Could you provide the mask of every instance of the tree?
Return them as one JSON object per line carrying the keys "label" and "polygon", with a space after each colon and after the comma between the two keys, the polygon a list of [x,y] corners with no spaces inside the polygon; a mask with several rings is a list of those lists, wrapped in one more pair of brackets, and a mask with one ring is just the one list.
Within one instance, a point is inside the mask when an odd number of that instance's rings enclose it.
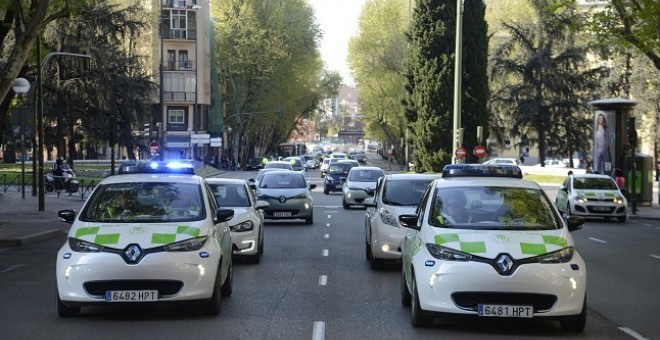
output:
{"label": "tree", "polygon": [[348,62],[357,84],[360,89],[360,106],[366,125],[366,130],[369,135],[388,144],[394,143],[398,151],[400,138],[404,136],[406,123],[403,111],[402,100],[405,95],[405,68],[403,62],[407,48],[405,33],[408,27],[408,8],[403,6],[402,0],[373,0],[365,3],[358,22],[360,34],[350,40]]}
{"label": "tree", "polygon": [[[212,14],[216,17],[216,36],[221,74],[224,91],[222,95],[226,108],[225,112],[228,125],[232,127],[234,137],[233,142],[235,157],[240,155],[246,158],[253,147],[262,150],[287,139],[289,135],[304,118],[310,118],[319,102],[319,81],[321,77],[322,63],[317,49],[320,32],[315,22],[311,7],[302,0],[269,1],[265,0],[226,0],[213,4]],[[257,112],[268,112],[263,114],[253,114]]]}
{"label": "tree", "polygon": [[[489,129],[489,114],[487,106],[490,95],[488,83],[488,26],[485,20],[486,6],[482,0],[471,0],[464,2],[462,50],[462,90],[461,121],[464,132],[463,145],[470,150],[476,145],[480,145],[486,140]],[[482,126],[484,133],[480,141],[477,137],[477,126]],[[476,157],[469,151],[467,161],[472,162],[476,161]]]}
{"label": "tree", "polygon": [[494,95],[494,101],[510,112],[511,133],[538,145],[541,166],[544,164],[548,144],[557,146],[562,154],[570,157],[574,149],[583,150],[588,147],[583,136],[583,131],[589,128],[585,119],[585,103],[592,97],[605,69],[587,67],[585,48],[574,47],[573,36],[580,20],[573,12],[573,3],[569,1],[535,0],[533,4],[537,14],[538,22],[510,23],[502,24],[511,36],[495,52],[491,72],[494,80],[503,84]]}
{"label": "tree", "polygon": [[632,46],[638,50],[652,61],[656,69],[660,70],[660,2],[651,0],[611,0],[605,10],[594,12],[590,22],[591,30],[597,34],[601,41],[621,46]]}
{"label": "tree", "polygon": [[451,160],[452,133],[453,125],[452,121],[453,69],[454,49],[455,3],[450,1],[430,0],[419,0],[414,10],[410,32],[410,41],[411,49],[407,66],[407,80],[406,89],[409,97],[404,101],[406,118],[413,130],[415,150],[414,157],[415,168],[419,171],[439,172]]}

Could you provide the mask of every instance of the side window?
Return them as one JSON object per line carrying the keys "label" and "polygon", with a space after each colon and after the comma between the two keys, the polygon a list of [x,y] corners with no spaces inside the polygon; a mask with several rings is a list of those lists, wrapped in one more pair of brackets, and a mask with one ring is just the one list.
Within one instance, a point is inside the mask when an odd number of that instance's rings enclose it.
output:
{"label": "side window", "polygon": [[374,203],[377,203],[379,199],[382,194],[381,192],[385,182],[385,177],[380,177],[377,181],[377,185],[376,185],[373,201],[374,199]]}
{"label": "side window", "polygon": [[431,192],[434,186],[435,185],[430,185],[426,190],[416,210],[416,214],[418,215],[418,224],[423,226],[423,222],[425,218],[425,212],[426,208],[431,196]]}
{"label": "side window", "polygon": [[209,186],[205,184],[204,186],[204,190],[207,198],[208,203],[209,201],[210,210],[212,211],[208,212],[214,216],[215,216],[217,209],[218,211],[218,206],[216,201],[215,196],[211,190],[210,190]]}

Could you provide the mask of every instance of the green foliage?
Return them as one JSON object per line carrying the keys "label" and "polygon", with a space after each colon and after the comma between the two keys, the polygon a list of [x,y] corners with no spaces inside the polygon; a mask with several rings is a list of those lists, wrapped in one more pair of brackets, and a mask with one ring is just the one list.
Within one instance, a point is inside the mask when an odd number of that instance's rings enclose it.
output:
{"label": "green foliage", "polygon": [[408,8],[404,8],[401,0],[373,0],[365,3],[358,22],[360,34],[349,41],[349,51],[348,62],[360,91],[360,105],[364,118],[368,135],[374,138],[396,144],[405,133],[405,119],[401,102],[405,93],[404,85],[405,79],[403,61],[407,47],[405,32],[408,26]]}
{"label": "green foliage", "polygon": [[406,89],[409,97],[405,101],[406,117],[414,132],[413,138],[415,147],[414,160],[415,168],[422,172],[438,172],[450,161],[451,155],[453,122],[452,117],[454,41],[455,16],[456,10],[455,5],[452,1],[429,0],[419,0],[414,10],[410,32],[411,48],[408,65]]}
{"label": "green foliage", "polygon": [[[216,19],[216,37],[222,86],[225,90],[222,101],[227,104],[226,125],[231,126],[237,136],[244,135],[248,143],[242,143],[238,152],[244,158],[253,147],[259,153],[266,153],[266,148],[288,139],[289,135],[304,118],[310,118],[318,105],[320,99],[318,83],[321,78],[322,62],[317,48],[320,32],[314,20],[312,8],[302,0],[269,1],[265,0],[226,0],[212,3],[212,14]],[[250,114],[255,112],[266,112],[263,114]]]}

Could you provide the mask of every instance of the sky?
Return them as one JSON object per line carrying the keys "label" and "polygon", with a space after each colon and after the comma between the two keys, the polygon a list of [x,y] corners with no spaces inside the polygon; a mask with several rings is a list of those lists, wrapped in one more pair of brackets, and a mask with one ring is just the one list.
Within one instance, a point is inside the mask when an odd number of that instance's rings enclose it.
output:
{"label": "sky", "polygon": [[316,18],[323,35],[321,43],[321,54],[326,66],[326,70],[339,72],[342,77],[345,84],[354,85],[354,81],[351,76],[346,59],[348,55],[348,42],[351,37],[358,34],[358,17],[366,0],[307,0],[314,10]]}

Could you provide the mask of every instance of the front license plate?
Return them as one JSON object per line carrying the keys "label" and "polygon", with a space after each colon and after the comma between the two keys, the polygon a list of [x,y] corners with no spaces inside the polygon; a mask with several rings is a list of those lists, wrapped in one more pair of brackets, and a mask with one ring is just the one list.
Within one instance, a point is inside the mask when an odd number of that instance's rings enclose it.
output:
{"label": "front license plate", "polygon": [[274,212],[273,215],[275,217],[290,217],[292,216],[291,212]]}
{"label": "front license plate", "polygon": [[336,187],[337,189],[341,189],[342,188],[342,184],[337,184]]}
{"label": "front license plate", "polygon": [[595,206],[591,208],[595,211],[609,211],[610,209],[609,207],[603,206]]}
{"label": "front license plate", "polygon": [[533,318],[533,306],[523,306],[501,305],[490,305],[478,304],[478,315],[488,317],[505,317],[528,318]]}
{"label": "front license plate", "polygon": [[106,301],[111,302],[143,302],[158,301],[158,290],[129,290],[127,291],[106,291]]}

